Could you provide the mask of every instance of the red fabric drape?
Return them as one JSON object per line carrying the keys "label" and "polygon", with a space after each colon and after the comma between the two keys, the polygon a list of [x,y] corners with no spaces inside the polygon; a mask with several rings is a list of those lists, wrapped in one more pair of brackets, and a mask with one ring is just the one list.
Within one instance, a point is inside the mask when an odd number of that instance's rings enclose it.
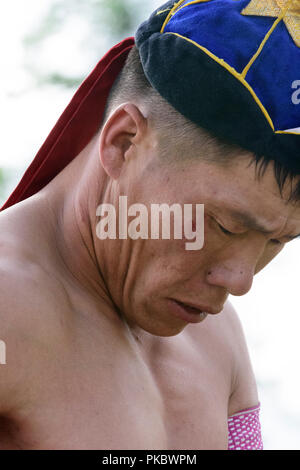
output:
{"label": "red fabric drape", "polygon": [[91,73],[81,85],[42,146],[15,189],[1,209],[1,211],[35,194],[45,186],[77,156],[89,142],[97,131],[100,125],[108,96],[113,83],[122,69],[129,53],[134,44],[134,38],[128,38],[112,48],[99,62]]}

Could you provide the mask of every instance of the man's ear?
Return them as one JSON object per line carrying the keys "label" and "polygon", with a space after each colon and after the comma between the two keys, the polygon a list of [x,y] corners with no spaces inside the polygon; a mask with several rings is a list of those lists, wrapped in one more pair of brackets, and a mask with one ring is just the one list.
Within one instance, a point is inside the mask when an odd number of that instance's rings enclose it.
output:
{"label": "man's ear", "polygon": [[137,106],[132,103],[124,103],[117,108],[110,116],[104,125],[101,132],[99,146],[100,160],[103,167],[106,172],[111,178],[116,179],[120,176],[123,166],[133,153],[135,145],[139,143],[145,136],[147,127],[147,120],[143,115]]}

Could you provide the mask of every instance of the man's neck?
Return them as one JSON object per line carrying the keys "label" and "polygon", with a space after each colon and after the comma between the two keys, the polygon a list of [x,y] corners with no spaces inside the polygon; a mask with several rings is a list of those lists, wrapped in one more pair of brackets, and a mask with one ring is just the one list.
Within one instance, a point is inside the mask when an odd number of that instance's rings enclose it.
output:
{"label": "man's neck", "polygon": [[94,139],[76,158],[68,167],[64,170],[40,193],[43,206],[49,215],[50,225],[55,241],[56,251],[55,256],[59,256],[60,261],[67,276],[81,289],[85,289],[98,305],[99,313],[103,313],[127,332],[129,338],[147,338],[151,336],[142,330],[136,325],[129,326],[122,313],[123,293],[123,287],[127,276],[131,253],[131,244],[120,240],[99,240],[96,233],[97,217],[96,213],[99,204],[115,202],[117,197],[115,186],[102,167],[98,153],[97,139]]}
{"label": "man's neck", "polygon": [[107,196],[109,181],[100,163],[97,151],[97,142],[95,138],[58,177],[49,184],[41,194],[49,211],[59,256],[69,275],[92,295],[101,304],[105,303],[115,311],[115,306],[105,280],[107,272],[105,251],[100,241],[96,239],[96,210],[98,206]]}

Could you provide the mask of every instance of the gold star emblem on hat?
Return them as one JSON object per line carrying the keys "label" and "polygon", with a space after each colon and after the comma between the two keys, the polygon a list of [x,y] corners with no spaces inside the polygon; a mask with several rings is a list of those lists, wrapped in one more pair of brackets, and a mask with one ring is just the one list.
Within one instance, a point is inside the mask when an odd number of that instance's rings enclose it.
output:
{"label": "gold star emblem on hat", "polygon": [[242,10],[242,15],[268,16],[278,18],[284,13],[283,20],[286,26],[296,45],[300,48],[300,0],[251,0],[247,7]]}

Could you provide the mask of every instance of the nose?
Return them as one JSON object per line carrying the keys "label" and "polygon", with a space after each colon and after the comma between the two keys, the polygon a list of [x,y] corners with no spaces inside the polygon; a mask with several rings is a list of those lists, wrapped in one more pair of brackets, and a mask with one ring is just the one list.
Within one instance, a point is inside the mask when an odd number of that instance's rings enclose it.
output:
{"label": "nose", "polygon": [[226,290],[229,294],[236,296],[241,296],[246,294],[251,289],[253,281],[254,273],[254,269],[250,266],[243,263],[238,264],[225,263],[227,264],[217,265],[211,267],[207,274],[207,281],[210,285],[215,286],[221,287]]}
{"label": "nose", "polygon": [[259,265],[264,258],[266,243],[265,235],[254,232],[247,234],[247,237],[243,237],[237,238],[231,243],[226,246],[219,247],[211,256],[209,265],[207,265],[207,271],[206,280],[211,285],[221,287],[229,294],[236,296],[242,296],[249,292],[253,283],[253,279]]}

